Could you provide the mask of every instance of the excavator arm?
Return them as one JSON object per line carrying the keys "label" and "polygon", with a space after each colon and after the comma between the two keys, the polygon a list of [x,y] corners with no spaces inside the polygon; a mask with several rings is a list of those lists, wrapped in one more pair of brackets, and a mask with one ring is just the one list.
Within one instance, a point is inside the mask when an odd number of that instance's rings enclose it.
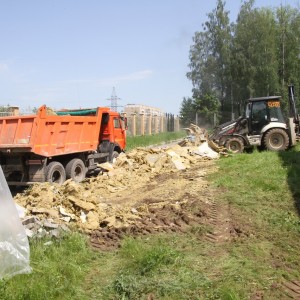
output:
{"label": "excavator arm", "polygon": [[298,134],[299,132],[299,115],[297,111],[296,103],[294,95],[294,85],[290,85],[288,86],[289,96],[289,100],[290,114],[290,118],[291,116],[294,120],[294,122],[297,126],[298,124]]}

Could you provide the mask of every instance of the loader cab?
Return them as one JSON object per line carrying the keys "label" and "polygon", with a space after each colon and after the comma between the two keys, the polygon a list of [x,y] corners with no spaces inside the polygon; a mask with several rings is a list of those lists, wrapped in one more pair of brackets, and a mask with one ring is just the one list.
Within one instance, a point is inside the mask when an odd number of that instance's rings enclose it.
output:
{"label": "loader cab", "polygon": [[272,122],[283,123],[285,124],[285,120],[282,113],[280,105],[280,97],[276,96],[270,96],[272,97],[254,98],[248,99],[246,103],[246,108],[245,112],[248,123],[249,135],[260,135],[264,127]]}

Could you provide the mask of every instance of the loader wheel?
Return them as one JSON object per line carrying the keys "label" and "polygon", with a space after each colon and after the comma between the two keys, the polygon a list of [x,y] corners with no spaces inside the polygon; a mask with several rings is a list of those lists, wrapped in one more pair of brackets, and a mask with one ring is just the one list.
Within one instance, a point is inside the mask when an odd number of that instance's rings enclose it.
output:
{"label": "loader wheel", "polygon": [[62,164],[58,162],[54,161],[50,163],[49,164],[46,168],[46,172],[45,173],[46,177],[46,181],[52,183],[57,183],[61,185],[66,179],[66,173],[64,168]]}
{"label": "loader wheel", "polygon": [[285,130],[279,128],[275,128],[270,130],[265,134],[264,139],[264,145],[268,150],[273,151],[282,151],[287,149],[289,145],[289,137]]}
{"label": "loader wheel", "polygon": [[75,158],[70,161],[67,164],[65,170],[66,168],[66,175],[67,179],[71,179],[76,182],[80,182],[85,179],[86,173],[86,168],[83,161],[81,159]]}
{"label": "loader wheel", "polygon": [[244,149],[244,144],[241,138],[235,137],[228,139],[225,144],[225,146],[230,152],[235,153],[242,153]]}

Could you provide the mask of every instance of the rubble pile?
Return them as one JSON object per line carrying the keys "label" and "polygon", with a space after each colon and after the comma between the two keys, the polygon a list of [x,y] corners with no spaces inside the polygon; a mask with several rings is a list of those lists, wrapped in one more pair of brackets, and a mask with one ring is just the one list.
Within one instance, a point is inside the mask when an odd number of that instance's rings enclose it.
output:
{"label": "rubble pile", "polygon": [[37,238],[41,238],[46,236],[50,237],[59,238],[66,232],[70,232],[70,230],[67,225],[54,223],[54,219],[48,219],[40,220],[38,217],[34,216],[27,216],[22,222],[22,223],[25,228],[26,233],[28,237],[33,238],[33,237]]}
{"label": "rubble pile", "polygon": [[201,145],[203,142],[207,142],[208,140],[208,134],[207,130],[198,126],[194,124],[190,124],[190,127],[188,128],[184,128],[186,131],[188,135],[187,136],[184,140],[179,143],[180,146],[186,146],[190,145],[197,146]]}
{"label": "rubble pile", "polygon": [[[114,164],[106,163],[98,165],[101,170],[98,176],[91,177],[78,184],[68,179],[62,186],[47,183],[35,184],[22,193],[15,195],[15,201],[26,209],[27,215],[31,216],[25,223],[29,235],[38,235],[49,234],[55,236],[62,224],[66,224],[70,227],[74,226],[85,232],[90,232],[96,229],[113,226],[117,228],[123,226],[128,226],[147,213],[147,207],[137,204],[138,200],[136,195],[132,198],[132,190],[138,191],[141,186],[155,184],[155,177],[163,174],[183,171],[202,161],[218,158],[219,154],[211,149],[206,142],[202,142],[200,137],[201,146],[197,147],[196,145],[184,146],[176,145],[169,148],[137,148],[127,153],[121,153]],[[206,149],[200,149],[204,144]],[[44,221],[40,220],[46,220],[46,226]]]}

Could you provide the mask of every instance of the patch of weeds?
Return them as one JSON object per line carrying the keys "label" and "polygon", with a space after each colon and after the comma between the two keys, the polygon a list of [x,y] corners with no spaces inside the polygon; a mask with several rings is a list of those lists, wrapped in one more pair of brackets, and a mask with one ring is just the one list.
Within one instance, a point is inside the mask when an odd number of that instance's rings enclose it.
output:
{"label": "patch of weeds", "polygon": [[220,299],[225,300],[240,300],[240,297],[233,291],[227,288],[223,289],[221,289],[220,294]]}
{"label": "patch of weeds", "polygon": [[121,299],[130,299],[134,296],[135,296],[138,290],[140,291],[141,289],[140,285],[142,280],[138,280],[138,277],[129,273],[128,271],[125,271],[120,273],[114,281],[111,287],[111,288],[120,298]]}
{"label": "patch of weeds", "polygon": [[[105,296],[108,300],[112,297],[115,299],[147,299],[147,295],[152,294],[160,299],[170,299],[174,300],[191,299],[197,299],[196,294],[198,296],[202,287],[209,286],[210,282],[202,273],[190,267],[189,262],[186,261],[183,253],[170,246],[172,242],[170,238],[166,240],[152,238],[148,241],[128,238],[125,241],[118,254],[121,258],[120,265],[121,266],[112,283],[106,287]],[[174,242],[179,240],[175,238]]]}
{"label": "patch of weeds", "polygon": [[107,288],[107,297],[112,296],[118,299],[147,299],[147,295],[152,294],[159,299],[170,299],[175,300],[192,299],[196,299],[197,295],[204,294],[201,289],[209,287],[211,282],[200,273],[182,266],[181,268],[176,269],[176,273],[171,269],[161,269],[161,272],[154,273],[144,276],[137,274],[132,274],[128,269],[118,274],[112,285]]}
{"label": "patch of weeds", "polygon": [[80,284],[90,263],[92,263],[95,254],[87,247],[86,238],[78,234],[72,234],[64,237],[63,239],[55,241],[50,245],[44,245],[46,239],[36,240],[31,242],[31,266],[33,270],[31,274],[22,275],[18,275],[6,281],[2,281],[0,285],[1,299],[13,300],[16,299],[73,299],[79,299],[82,292]]}
{"label": "patch of weeds", "polygon": [[154,245],[150,245],[146,244],[140,240],[136,240],[132,238],[128,238],[124,242],[120,251],[120,255],[127,259],[127,268],[132,269],[141,275],[144,275],[162,266],[171,265],[175,264],[182,256],[179,252],[165,244],[161,239]]}
{"label": "patch of weeds", "polygon": [[205,236],[205,234],[206,234],[213,231],[213,230],[212,226],[208,225],[195,225],[191,227],[189,231],[192,233],[190,234],[197,235],[199,237]]}

